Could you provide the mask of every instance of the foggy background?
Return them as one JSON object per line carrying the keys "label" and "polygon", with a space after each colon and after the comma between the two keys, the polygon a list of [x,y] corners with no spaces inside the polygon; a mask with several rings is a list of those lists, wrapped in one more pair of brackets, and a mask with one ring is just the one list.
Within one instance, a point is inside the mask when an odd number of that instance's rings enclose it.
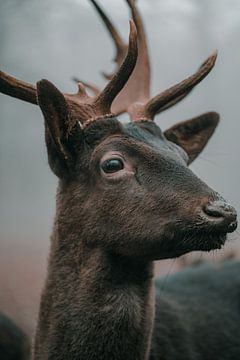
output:
{"label": "foggy background", "polygon": [[[152,93],[155,94],[192,74],[214,49],[218,49],[219,55],[215,68],[207,78],[182,103],[158,116],[157,121],[163,130],[178,122],[213,109],[221,114],[221,123],[207,147],[192,166],[193,171],[228,200],[240,211],[240,198],[239,185],[240,179],[239,162],[240,144],[239,140],[240,124],[239,114],[240,52],[239,44],[240,34],[240,0],[138,0],[138,6],[145,20],[152,66]],[[31,333],[35,323],[39,294],[45,273],[51,228],[54,216],[56,179],[48,167],[44,138],[43,117],[38,107],[0,94],[1,119],[0,124],[0,237],[0,311],[4,311],[13,317]],[[34,83],[42,78],[47,78],[64,92],[76,92],[76,85],[71,79],[73,75],[102,86],[104,82],[99,71],[111,72],[114,66],[111,60],[114,54],[111,40],[94,10],[87,0],[20,0],[0,1],[0,69],[27,82]],[[123,36],[127,38],[129,30],[129,13],[124,0],[99,0],[114,20]],[[237,241],[238,235],[234,234],[230,246]]]}

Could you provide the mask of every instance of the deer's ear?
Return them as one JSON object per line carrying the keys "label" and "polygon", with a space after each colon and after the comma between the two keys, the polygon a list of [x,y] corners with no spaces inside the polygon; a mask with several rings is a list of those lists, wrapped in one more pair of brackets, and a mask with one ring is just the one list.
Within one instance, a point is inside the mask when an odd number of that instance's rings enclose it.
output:
{"label": "deer's ear", "polygon": [[181,147],[185,150],[189,157],[189,164],[198,156],[203,149],[214,132],[217,125],[219,121],[219,115],[214,112],[210,112],[201,115],[197,117],[191,119],[177,124],[170,128],[164,132],[165,137],[170,141],[175,143]]}
{"label": "deer's ear", "polygon": [[77,121],[71,118],[69,108],[64,96],[52,83],[47,80],[42,80],[37,83],[37,93],[38,103],[42,111],[45,121],[45,138],[47,147],[49,164],[54,173],[59,177],[68,176],[73,169],[75,163],[79,141],[81,138],[81,130]]}

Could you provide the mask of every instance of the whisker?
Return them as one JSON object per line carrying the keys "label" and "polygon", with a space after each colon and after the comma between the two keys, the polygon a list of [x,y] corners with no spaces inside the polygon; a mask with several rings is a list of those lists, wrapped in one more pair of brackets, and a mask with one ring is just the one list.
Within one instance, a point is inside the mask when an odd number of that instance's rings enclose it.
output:
{"label": "whisker", "polygon": [[205,158],[201,156],[198,157],[198,158],[211,164],[218,167],[221,167],[219,164],[211,160]]}

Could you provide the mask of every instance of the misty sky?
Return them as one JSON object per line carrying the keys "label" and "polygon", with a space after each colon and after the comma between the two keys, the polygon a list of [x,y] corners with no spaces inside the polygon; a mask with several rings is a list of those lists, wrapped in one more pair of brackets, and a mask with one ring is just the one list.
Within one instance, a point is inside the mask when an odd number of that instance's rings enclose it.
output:
{"label": "misty sky", "polygon": [[[194,163],[192,169],[240,211],[240,194],[239,190],[240,176],[240,144],[239,140],[240,122],[239,115],[240,93],[239,89],[240,77],[239,67],[240,63],[240,0],[139,0],[138,4],[145,21],[149,43],[152,66],[152,90],[153,94],[181,80],[195,71],[203,61],[214,49],[218,49],[219,55],[215,68],[207,78],[182,103],[158,116],[156,121],[165,129],[174,123],[197,115],[206,111],[215,110],[221,114],[221,123],[206,149]],[[71,79],[74,75],[102,86],[104,82],[99,71],[111,72],[112,68],[113,47],[104,27],[87,0],[9,0],[0,2],[0,69],[26,81],[34,83],[42,78],[47,78],[65,92],[76,92],[76,86]],[[43,119],[39,107],[0,95],[1,120],[0,125],[0,191],[1,195],[0,212],[0,261],[11,273],[11,267],[21,261],[20,272],[28,268],[28,258],[34,264],[36,273],[44,269],[55,205],[56,179],[48,167],[44,138]],[[98,0],[115,20],[123,37],[127,38],[129,14],[124,0]],[[8,291],[14,295],[14,278],[10,276]]]}

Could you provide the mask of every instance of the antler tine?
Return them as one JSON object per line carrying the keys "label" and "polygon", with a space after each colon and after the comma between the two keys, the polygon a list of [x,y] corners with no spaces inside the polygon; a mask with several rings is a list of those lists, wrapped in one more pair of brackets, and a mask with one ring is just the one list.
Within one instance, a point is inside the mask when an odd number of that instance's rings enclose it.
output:
{"label": "antler tine", "polygon": [[[130,9],[137,29],[139,48],[139,54],[135,68],[132,75],[123,91],[120,92],[120,93],[114,101],[112,107],[112,111],[117,115],[127,112],[132,103],[139,101],[147,101],[150,96],[150,64],[146,39],[145,32],[142,20],[138,10],[135,4],[135,0],[126,0],[127,3]],[[119,68],[127,51],[127,46],[124,42],[111,21],[95,0],[89,0],[95,8],[102,19],[110,34],[114,42],[116,49],[116,56],[114,60],[117,64],[117,69]],[[84,85],[95,94],[98,89],[95,85],[84,82]],[[108,74],[110,75],[102,74],[108,79],[112,79],[113,74]]]}
{"label": "antler tine", "polygon": [[0,72],[0,92],[9,96],[20,99],[27,102],[38,105],[37,104],[36,87],[33,85],[23,81],[17,79],[1,71]]}
{"label": "antler tine", "polygon": [[112,117],[113,115],[111,112],[111,106],[114,99],[122,89],[124,87],[133,71],[136,64],[138,55],[137,36],[137,31],[134,22],[130,19],[130,28],[128,52],[122,64],[117,72],[97,97],[91,97],[86,94],[84,86],[82,83],[79,83],[79,92],[73,95],[71,94],[64,94],[65,97],[74,116],[79,119],[83,127],[96,120],[100,119],[104,117]]}
{"label": "antler tine", "polygon": [[[176,97],[172,100],[168,102],[163,106],[161,108],[157,113],[157,114],[161,112],[166,110],[175,105],[182,100],[192,91],[194,87],[187,89],[185,92],[180,95]],[[209,58],[207,58],[207,60],[200,66],[199,70],[205,65]]]}
{"label": "antler tine", "polygon": [[132,16],[136,26],[138,34],[139,46],[139,55],[136,67],[136,72],[138,71],[140,75],[136,82],[136,86],[139,88],[139,92],[138,97],[141,98],[149,98],[150,94],[150,71],[151,73],[150,64],[146,35],[142,19],[138,10],[135,4],[136,0],[126,0],[131,10]]}
{"label": "antler tine", "polygon": [[[147,44],[145,32],[142,20],[138,10],[135,4],[135,0],[126,0],[127,3],[131,11],[134,22],[136,26],[138,35],[139,43],[139,54],[135,71],[139,68],[138,72],[139,74],[136,87],[138,92],[138,96],[146,98],[149,97],[150,87],[150,63],[149,61]],[[95,0],[90,0],[93,5],[102,19],[110,34],[114,42],[116,49],[116,56],[114,60],[117,64],[119,68],[127,51],[127,46],[121,37],[113,24]],[[103,74],[107,79],[111,79],[113,75],[106,75],[104,72]],[[119,113],[119,111],[116,112]]]}
{"label": "antler tine", "polygon": [[[99,5],[95,0],[90,0],[90,1],[95,8],[109,32],[112,39],[114,43],[116,50],[116,54],[114,58],[114,60],[117,65],[117,69],[121,64],[127,52],[128,47],[127,45],[122,39],[120,35],[116,29],[114,25]],[[113,77],[114,73],[112,74],[107,74],[103,72],[103,76],[107,79],[109,80]]]}
{"label": "antler tine", "polygon": [[[146,103],[143,109],[144,110],[142,114],[138,114],[141,116],[141,119],[152,120],[156,114],[175,104],[179,101],[183,99],[193,88],[205,78],[214,66],[217,56],[217,50],[211,55],[209,56],[196,73],[186,79],[175,85],[156,96]],[[139,118],[135,120],[140,120]]]}
{"label": "antler tine", "polygon": [[135,108],[135,104],[141,102],[146,102],[150,97],[150,74],[151,70],[146,37],[143,22],[140,14],[136,6],[136,0],[126,0],[127,3],[131,11],[132,16],[136,26],[138,34],[139,54],[136,66],[132,75],[127,85],[124,89],[115,100],[112,107],[113,112],[117,114],[122,113],[127,111],[131,115],[133,107]]}
{"label": "antler tine", "polygon": [[101,90],[96,86],[94,84],[83,81],[76,77],[71,78],[78,84],[81,83],[88,89],[96,96],[98,96],[100,94]]}
{"label": "antler tine", "polygon": [[[101,92],[101,90],[95,85],[91,83],[83,81],[80,79],[76,77],[71,78],[79,85],[80,83],[84,85],[86,89],[89,89],[92,93],[93,95],[98,96]],[[115,115],[117,116],[125,112],[123,109],[118,112],[114,112]]]}
{"label": "antler tine", "polygon": [[[122,64],[117,72],[101,92],[95,97],[91,97],[87,95],[84,84],[80,82],[78,84],[78,94],[72,94],[62,93],[69,105],[69,109],[73,118],[77,118],[84,126],[90,122],[99,118],[113,116],[111,112],[111,105],[114,99],[125,85],[133,71],[136,64],[138,55],[137,36],[137,31],[134,23],[131,19],[130,24],[130,28],[128,52]],[[5,94],[9,95],[34,104],[38,104],[37,99],[35,86],[16,79],[0,71],[0,91]]]}
{"label": "antler tine", "polygon": [[133,71],[135,67],[137,60],[138,56],[137,35],[137,30],[133,21],[130,19],[130,27],[129,42],[128,53],[118,71],[104,89],[95,100],[95,106],[98,106],[105,111],[110,111],[111,106],[113,101],[118,94],[122,89],[126,83]]}
{"label": "antler tine", "polygon": [[[116,53],[114,59],[114,61],[117,65],[116,69],[112,74],[108,74],[104,72],[102,72],[102,74],[107,80],[111,80],[121,65],[123,61],[128,49],[128,45],[123,41],[120,35],[112,22],[109,18],[104,12],[103,10],[95,0],[89,0],[92,4],[101,18],[108,31],[114,43],[116,49]],[[98,96],[101,91],[95,84],[84,82],[75,77],[73,79],[76,83],[81,82],[86,86],[84,87],[88,88],[94,95]],[[115,112],[116,115],[118,115],[125,111],[120,110],[119,112]]]}

